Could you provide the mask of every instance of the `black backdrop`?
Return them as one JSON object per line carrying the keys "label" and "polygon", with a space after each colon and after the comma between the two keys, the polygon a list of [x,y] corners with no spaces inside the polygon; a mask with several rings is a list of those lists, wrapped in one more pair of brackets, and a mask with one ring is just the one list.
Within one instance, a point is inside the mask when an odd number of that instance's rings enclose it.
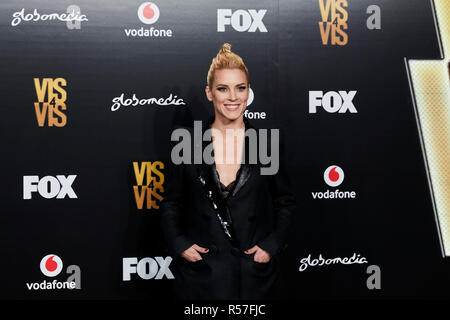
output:
{"label": "black backdrop", "polygon": [[[207,119],[213,111],[203,92],[211,59],[224,41],[231,43],[234,51],[243,57],[250,71],[250,81],[255,98],[248,111],[266,113],[266,120],[253,120],[256,126],[282,128],[290,145],[289,162],[299,207],[290,244],[284,256],[284,298],[449,298],[450,262],[442,256],[404,58],[440,59],[439,41],[433,17],[433,4],[427,0],[348,0],[347,43],[343,45],[322,44],[319,26],[321,19],[320,0],[242,1],[155,1],[161,15],[154,25],[142,24],[136,12],[143,1],[76,1],[88,21],[82,21],[80,29],[70,29],[60,20],[23,21],[15,27],[11,25],[15,11],[63,14],[72,1],[5,1],[0,3],[1,173],[0,246],[2,278],[0,297],[7,299],[51,298],[118,299],[138,298],[171,299],[171,278],[145,280],[132,273],[130,281],[122,281],[123,258],[167,257],[159,224],[158,209],[137,209],[133,189],[136,181],[132,161],[170,161],[168,144],[172,125]],[[34,104],[37,100],[34,78],[65,78],[67,124],[61,127],[38,124]],[[54,278],[64,282],[67,265],[77,265],[80,269],[80,289],[29,290],[26,284],[54,280],[40,272],[39,263],[46,254],[57,254],[64,263],[63,272]],[[23,198],[24,176],[57,176],[77,175],[72,187],[78,198],[47,199],[34,192],[31,199]],[[217,32],[217,9],[267,10],[262,20],[268,32],[237,32],[228,24],[223,32]],[[319,107],[317,113],[309,113],[309,91],[358,91],[352,101],[358,113],[329,113]],[[314,199],[311,193],[337,189],[324,184],[324,169],[337,164],[346,174],[338,190],[356,192],[355,199]],[[111,111],[112,100],[123,93],[125,98],[166,98],[171,94],[183,99],[185,106],[140,105]],[[350,257],[355,253],[366,259],[366,264],[311,266],[300,273],[300,260],[310,255],[314,258]],[[172,29],[172,37],[128,37],[124,30],[141,28]],[[381,289],[368,289],[366,268],[376,264],[380,269]],[[380,8],[380,29],[368,30],[366,9],[373,4]]]}

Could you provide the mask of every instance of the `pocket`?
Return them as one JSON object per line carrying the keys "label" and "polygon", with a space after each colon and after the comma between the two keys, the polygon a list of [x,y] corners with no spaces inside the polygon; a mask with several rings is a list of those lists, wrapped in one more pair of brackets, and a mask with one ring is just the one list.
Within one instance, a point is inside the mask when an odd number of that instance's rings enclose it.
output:
{"label": "pocket", "polygon": [[190,266],[191,267],[195,269],[203,268],[203,267],[207,266],[207,265],[204,259],[201,260],[200,260],[193,262],[188,262],[187,260],[187,262]]}
{"label": "pocket", "polygon": [[265,269],[271,264],[272,260],[271,258],[268,262],[257,262],[253,260],[253,265],[255,268],[264,270]]}
{"label": "pocket", "polygon": [[208,274],[211,272],[211,269],[207,262],[206,262],[204,258],[201,260],[199,260],[194,262],[190,262],[184,259],[183,258],[184,262],[183,264],[188,271],[191,272],[197,273]]}
{"label": "pocket", "polygon": [[261,276],[267,276],[273,273],[275,270],[274,265],[275,267],[275,263],[273,258],[271,258],[268,262],[264,263],[258,262],[254,262],[256,261],[252,260],[251,265],[252,269],[256,272],[255,273]]}

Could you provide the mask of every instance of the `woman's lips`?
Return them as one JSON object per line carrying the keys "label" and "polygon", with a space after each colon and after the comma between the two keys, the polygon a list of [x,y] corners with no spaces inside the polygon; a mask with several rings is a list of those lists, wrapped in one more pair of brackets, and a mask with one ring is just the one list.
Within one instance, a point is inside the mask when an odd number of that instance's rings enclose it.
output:
{"label": "woman's lips", "polygon": [[234,111],[238,109],[239,109],[240,104],[226,104],[223,106],[225,106],[227,110]]}

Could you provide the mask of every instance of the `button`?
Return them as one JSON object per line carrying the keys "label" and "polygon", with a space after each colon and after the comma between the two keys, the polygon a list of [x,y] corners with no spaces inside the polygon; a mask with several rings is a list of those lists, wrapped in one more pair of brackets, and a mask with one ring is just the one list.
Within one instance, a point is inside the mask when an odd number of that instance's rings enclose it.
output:
{"label": "button", "polygon": [[242,256],[243,254],[241,250],[235,247],[234,246],[231,250],[231,253],[236,256]]}

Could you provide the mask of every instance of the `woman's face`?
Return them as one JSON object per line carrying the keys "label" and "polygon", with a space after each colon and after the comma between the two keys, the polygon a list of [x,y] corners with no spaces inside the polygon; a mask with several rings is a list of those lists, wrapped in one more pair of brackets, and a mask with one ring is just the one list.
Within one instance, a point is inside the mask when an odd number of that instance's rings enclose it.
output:
{"label": "woman's face", "polygon": [[214,81],[212,85],[212,88],[206,87],[206,93],[208,100],[213,102],[215,110],[215,116],[223,118],[230,121],[236,120],[243,115],[243,113],[246,107],[249,94],[249,84],[245,72],[239,69],[223,69],[219,70],[216,70],[214,74]]}

